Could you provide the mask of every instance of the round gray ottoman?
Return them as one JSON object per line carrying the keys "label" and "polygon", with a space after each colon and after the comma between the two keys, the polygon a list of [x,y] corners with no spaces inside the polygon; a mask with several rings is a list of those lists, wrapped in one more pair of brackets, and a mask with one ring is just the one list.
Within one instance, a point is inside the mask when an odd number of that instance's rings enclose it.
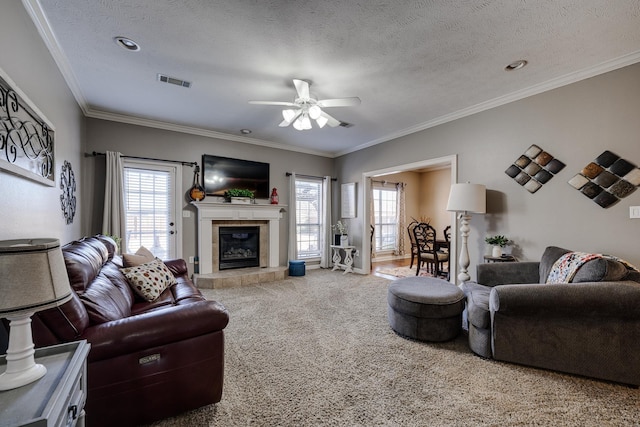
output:
{"label": "round gray ottoman", "polygon": [[462,316],[465,300],[465,295],[458,287],[442,279],[423,277],[407,277],[395,281],[388,287],[388,317],[391,328],[397,333],[402,336],[422,341],[445,341],[453,339],[460,333],[462,325]]}

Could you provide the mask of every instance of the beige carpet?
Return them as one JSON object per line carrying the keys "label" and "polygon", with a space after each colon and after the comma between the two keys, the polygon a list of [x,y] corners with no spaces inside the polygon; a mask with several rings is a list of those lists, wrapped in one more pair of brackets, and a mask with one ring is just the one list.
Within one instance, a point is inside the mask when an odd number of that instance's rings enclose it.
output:
{"label": "beige carpet", "polygon": [[640,425],[640,390],[619,385],[483,359],[470,353],[464,334],[454,341],[438,344],[421,343],[399,337],[388,328],[386,309],[386,292],[389,281],[382,278],[311,269],[306,275],[268,284],[237,288],[204,291],[207,297],[224,303],[231,313],[231,321],[226,330],[226,369],[222,402],[153,424],[159,426],[483,426],[625,426]]}

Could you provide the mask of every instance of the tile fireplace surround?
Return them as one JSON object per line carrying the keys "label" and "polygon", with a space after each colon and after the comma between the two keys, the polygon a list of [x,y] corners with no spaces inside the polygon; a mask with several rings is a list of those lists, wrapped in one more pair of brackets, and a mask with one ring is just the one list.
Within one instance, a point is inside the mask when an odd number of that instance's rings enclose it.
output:
{"label": "tile fireplace surround", "polygon": [[[213,288],[233,286],[278,280],[284,279],[287,272],[287,267],[279,265],[279,254],[280,250],[279,233],[280,221],[286,206],[282,205],[258,204],[237,204],[214,202],[191,202],[197,208],[198,216],[198,242],[199,274],[194,275],[194,281],[199,288]],[[218,266],[219,257],[218,248],[218,227],[223,226],[260,226],[260,267],[234,269],[219,271]]]}

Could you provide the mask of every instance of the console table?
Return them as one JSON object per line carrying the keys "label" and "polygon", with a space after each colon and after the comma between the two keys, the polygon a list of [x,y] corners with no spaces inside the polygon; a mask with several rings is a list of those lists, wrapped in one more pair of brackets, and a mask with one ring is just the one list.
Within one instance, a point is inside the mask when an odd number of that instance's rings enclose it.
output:
{"label": "console table", "polygon": [[[356,250],[356,246],[350,246],[330,245],[333,251],[333,255],[332,259],[334,264],[332,271],[340,269],[344,270],[344,274],[348,273],[353,272],[353,254]],[[342,257],[341,250],[344,251],[344,260]]]}
{"label": "console table", "polygon": [[[21,426],[40,427],[84,426],[85,416],[84,407],[86,400],[87,387],[86,360],[90,345],[84,340],[36,349],[35,354],[35,362],[46,366],[47,372],[42,378],[24,386],[5,391],[0,391],[0,427],[17,427]],[[4,372],[6,365],[6,356],[1,356],[0,361],[0,372]]]}

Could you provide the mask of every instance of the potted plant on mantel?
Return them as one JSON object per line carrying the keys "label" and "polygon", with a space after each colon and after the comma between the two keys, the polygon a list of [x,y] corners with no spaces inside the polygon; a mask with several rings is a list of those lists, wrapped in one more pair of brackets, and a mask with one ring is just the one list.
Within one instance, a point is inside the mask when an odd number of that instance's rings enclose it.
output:
{"label": "potted plant on mantel", "polygon": [[490,236],[485,238],[485,242],[490,245],[492,245],[492,257],[497,258],[502,257],[502,249],[510,243],[508,237],[501,235],[496,235],[494,236]]}
{"label": "potted plant on mantel", "polygon": [[225,198],[232,203],[237,204],[251,204],[254,198],[254,192],[250,190],[246,189],[241,189],[233,188],[235,189],[230,189],[225,192]]}
{"label": "potted plant on mantel", "polygon": [[342,246],[348,246],[348,237],[347,232],[348,228],[346,224],[339,220],[336,224],[332,225],[332,228],[336,234],[334,236],[334,244]]}

